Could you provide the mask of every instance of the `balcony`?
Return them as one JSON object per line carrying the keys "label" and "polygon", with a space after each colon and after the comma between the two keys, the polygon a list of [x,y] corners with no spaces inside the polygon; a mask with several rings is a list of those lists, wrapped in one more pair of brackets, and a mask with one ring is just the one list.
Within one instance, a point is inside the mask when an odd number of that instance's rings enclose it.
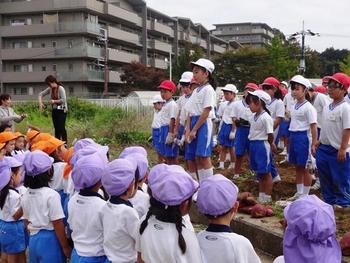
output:
{"label": "balcony", "polygon": [[202,39],[200,41],[200,46],[205,49],[207,49],[208,45],[207,47],[207,41]]}
{"label": "balcony", "polygon": [[81,70],[82,71],[64,72],[57,72],[56,76],[57,76],[58,79],[66,82],[70,81],[71,82],[79,82],[83,81],[85,82],[89,81],[96,82],[103,82],[104,80],[104,71],[99,71],[89,70],[85,71]]}
{"label": "balcony", "polygon": [[224,53],[226,50],[226,48],[215,44],[213,46],[213,51],[219,53]]}
{"label": "balcony", "polygon": [[78,34],[87,33],[96,35],[100,35],[100,25],[92,23],[88,23],[72,22],[73,23],[43,24],[38,24],[18,26],[0,26],[0,35],[4,37],[15,37],[38,36],[53,35],[64,34]]}
{"label": "balcony", "polygon": [[166,53],[172,52],[172,45],[168,43],[159,41],[160,40],[149,40],[148,44],[148,48],[156,50],[165,52]]}
{"label": "balcony", "polygon": [[108,52],[108,60],[109,60],[126,63],[130,63],[134,61],[139,62],[140,60],[140,55],[119,50],[111,49],[109,49]]}
{"label": "balcony", "polygon": [[109,26],[108,27],[108,38],[118,40],[125,42],[131,43],[135,45],[140,45],[140,38],[138,34],[129,32],[115,27]]}
{"label": "balcony", "polygon": [[148,20],[147,23],[147,29],[160,33],[170,36],[170,37],[174,37],[174,31],[171,27],[153,20],[152,21]]}
{"label": "balcony", "polygon": [[101,58],[104,54],[103,49],[84,45],[83,46],[71,48],[57,48],[59,49],[51,48],[25,48],[9,49],[5,49],[1,50],[1,56],[3,60],[13,60],[42,59],[59,58],[82,57]]}
{"label": "balcony", "polygon": [[109,83],[122,83],[121,78],[120,80],[121,73],[117,71],[109,71]]}
{"label": "balcony", "polygon": [[142,18],[135,13],[129,11],[117,6],[111,4],[107,4],[106,2],[104,13],[108,15],[110,15],[119,19],[121,19],[130,23],[132,23],[139,26],[140,27],[142,27]]}
{"label": "balcony", "polygon": [[149,60],[149,65],[156,68],[163,69],[167,69],[168,67],[168,62],[164,61],[166,60],[156,58],[152,58],[150,59]]}

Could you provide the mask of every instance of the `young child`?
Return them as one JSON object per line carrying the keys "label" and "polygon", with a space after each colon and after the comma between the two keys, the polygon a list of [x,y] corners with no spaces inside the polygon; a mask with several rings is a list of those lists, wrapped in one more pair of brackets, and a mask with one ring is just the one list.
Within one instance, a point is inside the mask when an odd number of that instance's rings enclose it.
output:
{"label": "young child", "polygon": [[225,169],[224,165],[226,158],[227,150],[229,153],[231,162],[228,168],[233,170],[235,165],[234,145],[235,131],[235,127],[232,125],[233,121],[232,116],[234,101],[238,90],[235,85],[231,84],[227,84],[222,90],[224,94],[225,100],[227,103],[224,111],[222,117],[222,124],[218,133],[218,141],[221,146],[220,159],[219,165],[218,169]]}
{"label": "young child", "polygon": [[274,263],[292,263],[297,262],[304,263],[319,263],[342,262],[341,248],[336,238],[336,225],[334,212],[331,206],[323,202],[316,195],[309,195],[301,198],[288,205],[284,210],[284,215],[287,222],[287,227],[284,234],[283,241],[283,255],[275,259]]}
{"label": "young child", "polygon": [[13,156],[16,155],[24,154],[26,150],[26,144],[25,135],[21,134],[20,132],[16,132],[15,134],[17,137],[16,141],[15,142],[15,148],[13,152],[12,153]]}
{"label": "young child", "polygon": [[175,122],[178,112],[178,108],[176,103],[172,97],[176,89],[176,85],[170,80],[165,80],[158,86],[161,91],[161,95],[165,102],[162,108],[161,113],[161,129],[160,138],[161,150],[161,154],[165,159],[167,164],[173,164],[177,163],[178,145],[174,144],[175,134]]}
{"label": "young child", "polygon": [[[273,120],[274,136],[275,140],[274,143],[277,144],[278,142],[276,141],[279,130],[279,127],[285,115],[285,108],[282,99],[282,93],[279,88],[280,82],[276,78],[272,77],[267,77],[261,85],[262,89],[269,94],[271,98],[271,102],[266,105],[267,110],[268,109]],[[275,166],[274,159],[271,159],[271,171],[273,183],[274,182],[282,181]]]}
{"label": "young child", "polygon": [[251,111],[248,104],[246,102],[246,98],[249,91],[252,92],[260,89],[259,86],[254,83],[248,83],[245,87],[243,92],[243,96],[242,100],[236,101],[234,102],[232,111],[233,125],[236,132],[235,137],[234,144],[236,159],[233,179],[238,179],[241,172],[241,168],[244,156],[249,152],[249,142],[248,138],[250,127],[249,121],[253,113]]}
{"label": "young child", "polygon": [[150,203],[152,203],[146,217],[141,223],[139,231],[140,234],[137,240],[138,262],[143,262],[147,263],[156,262],[162,262],[173,263],[178,262],[187,263],[194,263],[201,262],[200,248],[195,233],[188,229],[183,222],[183,216],[188,214],[191,204],[192,197],[198,187],[198,183],[187,174],[181,166],[160,164],[153,167],[149,175],[149,188],[152,195]]}
{"label": "young child", "polygon": [[246,100],[249,105],[251,111],[254,113],[250,120],[250,129],[248,138],[250,142],[249,149],[250,165],[251,169],[255,172],[259,181],[259,202],[271,202],[272,184],[271,168],[272,152],[276,152],[276,147],[274,143],[273,128],[273,121],[266,107],[271,101],[271,97],[265,92],[261,90],[257,90],[253,92],[249,92]]}
{"label": "young child", "polygon": [[135,195],[136,191],[135,187],[138,180],[135,176],[135,172],[137,168],[133,163],[126,159],[117,159],[110,162],[107,166],[107,171],[104,177],[102,177],[102,184],[110,197],[107,203],[102,209],[102,221],[104,232],[104,250],[109,262],[136,262],[137,256],[135,245],[139,223],[139,218],[137,212],[133,207],[129,200],[131,198]]}
{"label": "young child", "polygon": [[200,181],[212,175],[213,175],[213,167],[211,162],[212,142],[213,125],[212,120],[214,116],[214,109],[216,102],[216,93],[212,85],[214,81],[212,76],[215,66],[210,60],[204,59],[200,59],[191,63],[195,81],[199,85],[193,93],[189,101],[186,105],[185,108],[188,114],[186,125],[186,140],[189,145],[186,149],[186,154],[196,159],[196,164],[198,175]]}
{"label": "young child", "polygon": [[329,94],[333,101],[326,106],[323,111],[322,120],[323,129],[321,129],[320,141],[320,145],[317,150],[316,158],[316,162],[321,185],[321,189],[324,200],[329,204],[344,207],[350,207],[350,184],[349,180],[350,166],[349,152],[350,152],[349,142],[350,134],[350,105],[345,102],[344,98],[350,85],[349,77],[345,74],[341,73],[337,73],[329,78],[328,89]]}
{"label": "young child", "polygon": [[[295,165],[296,173],[296,183],[297,191],[293,197],[289,200],[294,200],[303,195],[308,195],[311,187],[312,179],[306,167],[307,162],[310,158],[310,144],[311,147],[312,154],[314,154],[317,140],[317,112],[310,102],[305,98],[307,89],[311,87],[311,82],[300,75],[297,75],[292,78],[290,82],[293,95],[296,101],[295,105],[291,109],[291,121],[289,129],[290,133],[289,152],[289,163]],[[310,143],[310,131],[312,139]]]}
{"label": "young child", "polygon": [[19,168],[22,164],[12,157],[7,157],[9,158],[0,161],[0,232],[1,256],[1,262],[16,263],[26,263],[25,251],[27,246],[27,237],[23,221],[21,217],[23,213],[20,207],[20,194],[14,189],[15,185],[19,183],[20,179]]}
{"label": "young child", "polygon": [[66,262],[66,258],[70,258],[71,250],[68,244],[65,234],[63,221],[64,215],[60,200],[59,194],[54,190],[49,187],[49,182],[52,176],[52,165],[54,160],[45,153],[41,151],[36,151],[27,153],[24,160],[25,176],[25,185],[28,189],[21,199],[21,206],[23,210],[23,216],[25,220],[25,224],[30,232],[29,245],[29,261],[32,263],[48,262],[59,263]]}
{"label": "young child", "polygon": [[5,143],[5,151],[6,151],[5,155],[8,156],[12,156],[12,152],[13,152],[15,148],[15,144],[17,137],[15,133],[8,131],[6,132],[4,132],[0,133],[0,143]]}
{"label": "young child", "polygon": [[71,259],[71,263],[80,262],[104,263],[106,259],[103,246],[103,235],[102,216],[101,212],[106,202],[98,192],[101,186],[101,178],[105,175],[106,167],[108,162],[107,157],[104,158],[96,153],[81,157],[75,164],[71,174],[75,189],[79,191],[79,194],[75,194],[68,202],[68,222],[69,226],[72,231],[71,236],[74,243],[74,248],[72,252]]}
{"label": "young child", "polygon": [[198,234],[198,238],[202,253],[204,262],[212,262],[229,263],[233,262],[248,263],[261,262],[252,245],[248,239],[240,235],[233,233],[230,227],[231,222],[237,212],[239,204],[237,200],[238,190],[237,186],[221,174],[217,174],[202,182],[198,192],[197,205],[199,212],[205,215],[209,220],[209,225],[207,229]]}
{"label": "young child", "polygon": [[0,161],[4,159],[6,152],[5,148],[6,144],[1,142],[0,143]]}
{"label": "young child", "polygon": [[160,95],[156,95],[153,99],[152,104],[153,102],[154,111],[152,125],[152,145],[154,149],[157,152],[158,156],[158,160],[160,164],[162,161],[161,152],[160,154],[161,148],[160,141],[161,117],[161,110],[165,101],[164,101]]}

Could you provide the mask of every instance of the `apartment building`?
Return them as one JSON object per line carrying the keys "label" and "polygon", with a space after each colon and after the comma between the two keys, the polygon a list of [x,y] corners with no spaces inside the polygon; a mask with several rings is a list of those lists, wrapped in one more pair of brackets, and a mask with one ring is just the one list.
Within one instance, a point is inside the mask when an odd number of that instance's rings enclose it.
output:
{"label": "apartment building", "polygon": [[[201,46],[206,53],[208,57],[234,47],[227,41],[213,35],[200,24],[194,24],[189,18],[173,18],[148,7],[144,0],[4,0],[0,0],[0,85],[1,91],[11,94],[14,99],[21,99],[36,98],[38,93],[45,88],[44,78],[48,75],[53,75],[63,82],[69,96],[100,97],[103,92],[105,77],[108,81],[108,92],[115,95],[124,86],[120,78],[122,71],[122,66],[133,61],[140,62],[156,68],[165,69],[169,66],[169,55],[174,61],[186,41]],[[107,77],[104,72],[106,61],[108,65]]]}
{"label": "apartment building", "polygon": [[264,23],[228,23],[226,24],[215,24],[215,29],[210,31],[212,34],[226,41],[235,41],[244,46],[249,46],[254,48],[258,48],[263,47],[270,44],[271,40],[276,34],[280,35],[285,40],[284,34],[277,29],[270,28],[270,26]]}

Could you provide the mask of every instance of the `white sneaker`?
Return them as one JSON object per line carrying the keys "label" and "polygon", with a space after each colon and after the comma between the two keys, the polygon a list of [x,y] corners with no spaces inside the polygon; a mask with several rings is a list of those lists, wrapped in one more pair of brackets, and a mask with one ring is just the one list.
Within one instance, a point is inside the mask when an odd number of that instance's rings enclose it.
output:
{"label": "white sneaker", "polygon": [[312,190],[316,190],[320,189],[320,182],[319,178],[316,178],[316,182],[314,184],[311,188]]}
{"label": "white sneaker", "polygon": [[285,147],[284,150],[280,153],[278,154],[281,155],[287,155],[287,149]]}
{"label": "white sneaker", "polygon": [[288,162],[288,160],[287,155],[284,159],[279,162],[279,164],[282,164]]}
{"label": "white sneaker", "polygon": [[287,199],[287,201],[294,201],[304,196],[304,194],[299,194],[301,193],[296,192],[292,197]]}
{"label": "white sneaker", "polygon": [[230,163],[230,166],[229,164],[228,169],[234,169],[235,168],[235,164],[233,163],[234,164]]}
{"label": "white sneaker", "polygon": [[226,168],[222,166],[219,166],[215,169],[220,170],[224,170]]}
{"label": "white sneaker", "polygon": [[278,175],[272,179],[272,182],[275,183],[281,181],[281,179],[280,175]]}
{"label": "white sneaker", "polygon": [[238,174],[234,174],[233,177],[233,179],[237,179],[241,176]]}

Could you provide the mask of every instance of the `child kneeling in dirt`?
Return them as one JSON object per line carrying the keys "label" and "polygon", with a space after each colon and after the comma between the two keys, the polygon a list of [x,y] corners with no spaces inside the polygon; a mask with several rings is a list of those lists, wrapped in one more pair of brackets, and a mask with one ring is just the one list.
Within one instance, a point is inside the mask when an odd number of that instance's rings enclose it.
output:
{"label": "child kneeling in dirt", "polygon": [[[197,205],[200,212],[208,217],[209,221],[209,225],[207,229],[198,234],[198,238],[202,253],[203,262],[217,262],[224,263],[233,262],[250,263],[261,262],[252,245],[248,239],[240,235],[233,233],[230,227],[231,222],[238,210],[239,202],[237,201],[238,189],[236,185],[222,175],[218,174],[208,178],[201,183],[201,186],[198,192]],[[217,253],[217,251],[221,251],[221,253]]]}

